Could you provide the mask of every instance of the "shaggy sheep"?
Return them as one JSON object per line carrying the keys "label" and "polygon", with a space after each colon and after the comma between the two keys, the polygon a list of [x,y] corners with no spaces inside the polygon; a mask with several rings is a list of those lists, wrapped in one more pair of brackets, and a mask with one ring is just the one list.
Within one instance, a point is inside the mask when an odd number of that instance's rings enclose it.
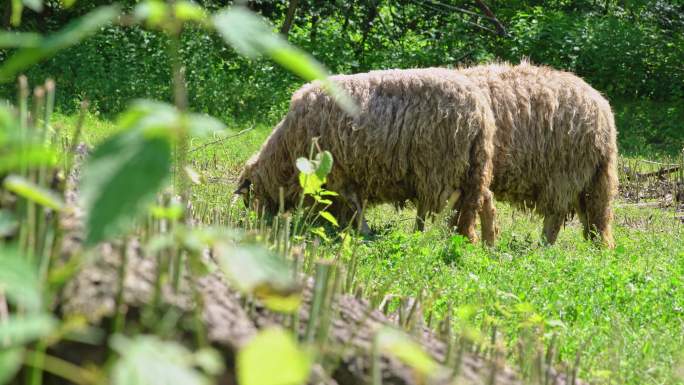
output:
{"label": "shaggy sheep", "polygon": [[[543,236],[547,242],[554,243],[565,218],[573,212],[577,213],[583,225],[585,238],[593,238],[598,235],[609,248],[614,246],[611,227],[612,218],[611,201],[617,189],[616,159],[617,155],[616,130],[610,105],[604,97],[580,78],[570,73],[523,62],[519,65],[495,64],[478,66],[458,71],[477,84],[488,98],[496,120],[494,175],[491,187],[496,199],[510,202],[521,207],[533,208],[544,217]],[[483,221],[483,227],[492,221]]]}
{"label": "shaggy sheep", "polygon": [[[327,189],[340,193],[340,198],[333,205],[333,212],[343,221],[349,221],[354,211],[362,218],[363,206],[387,202],[401,204],[408,199],[415,203],[419,213],[419,225],[427,214],[441,211],[450,197],[459,196],[458,205],[460,215],[453,222],[461,233],[474,242],[477,238],[474,231],[476,215],[483,203],[491,206],[491,196],[488,192],[492,164],[494,119],[485,97],[474,84],[453,70],[433,68],[428,69],[376,71],[362,74],[332,76],[332,80],[350,95],[360,107],[360,115],[353,117],[343,112],[317,82],[305,85],[293,95],[288,114],[277,126],[257,154],[248,161],[240,177],[238,192],[243,194],[250,185],[254,196],[271,214],[278,209],[279,189],[283,187],[286,208],[293,207],[300,192],[295,161],[299,157],[308,155],[312,139],[317,136],[320,147],[331,152],[334,159],[333,168],[327,179]],[[484,241],[493,242],[494,233],[483,234]],[[486,211],[493,214],[493,205]]]}

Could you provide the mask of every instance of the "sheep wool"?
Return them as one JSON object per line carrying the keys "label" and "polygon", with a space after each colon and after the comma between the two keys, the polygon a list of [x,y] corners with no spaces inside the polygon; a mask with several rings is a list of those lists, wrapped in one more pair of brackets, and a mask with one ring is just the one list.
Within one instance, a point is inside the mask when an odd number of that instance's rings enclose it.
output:
{"label": "sheep wool", "polygon": [[566,217],[572,213],[577,213],[583,225],[585,238],[600,237],[605,245],[613,247],[611,202],[617,190],[617,158],[616,129],[610,105],[600,93],[574,74],[524,62],[518,65],[499,63],[459,69],[459,72],[475,83],[486,95],[496,120],[494,163],[494,173],[491,189],[496,199],[510,202],[521,207],[531,208],[544,217],[543,237],[550,243],[554,243]]}
{"label": "sheep wool", "polygon": [[[320,148],[331,152],[335,160],[325,188],[340,193],[331,210],[344,222],[354,216],[363,218],[362,208],[381,203],[403,204],[406,200],[414,202],[418,210],[419,224],[429,214],[441,211],[450,197],[458,197],[458,216],[452,217],[452,224],[457,226],[459,232],[473,241],[477,239],[474,231],[477,212],[485,205],[490,205],[486,213],[494,214],[488,187],[492,178],[493,141],[495,122],[487,97],[475,84],[457,71],[438,68],[406,70],[387,70],[351,75],[339,75],[329,78],[353,98],[361,110],[357,116],[352,116],[341,110],[319,82],[308,83],[293,94],[288,114],[276,127],[258,152],[246,164],[239,181],[241,193],[251,184],[253,195],[269,212],[277,211],[280,187],[284,190],[285,205],[292,208],[300,193],[295,162],[298,157],[308,155],[313,138],[317,137]],[[482,233],[486,241],[492,241],[494,235]]]}

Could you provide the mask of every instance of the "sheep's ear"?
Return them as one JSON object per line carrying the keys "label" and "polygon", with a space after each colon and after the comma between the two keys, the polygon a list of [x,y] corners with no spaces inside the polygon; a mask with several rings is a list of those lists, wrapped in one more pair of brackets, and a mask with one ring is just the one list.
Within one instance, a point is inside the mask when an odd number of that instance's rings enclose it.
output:
{"label": "sheep's ear", "polygon": [[249,179],[245,179],[242,183],[234,192],[234,194],[241,195],[247,194],[249,191],[251,185],[251,181]]}

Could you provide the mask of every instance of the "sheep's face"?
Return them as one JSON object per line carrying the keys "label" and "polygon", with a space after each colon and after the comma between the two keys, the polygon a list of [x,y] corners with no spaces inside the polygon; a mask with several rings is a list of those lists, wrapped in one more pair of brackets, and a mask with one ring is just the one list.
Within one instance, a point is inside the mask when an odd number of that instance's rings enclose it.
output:
{"label": "sheep's face", "polygon": [[238,186],[234,193],[234,194],[242,197],[246,207],[256,208],[259,210],[266,209],[267,213],[275,213],[277,210],[277,204],[265,188],[264,183],[261,183],[256,165],[257,164],[248,162],[241,174],[238,180]]}

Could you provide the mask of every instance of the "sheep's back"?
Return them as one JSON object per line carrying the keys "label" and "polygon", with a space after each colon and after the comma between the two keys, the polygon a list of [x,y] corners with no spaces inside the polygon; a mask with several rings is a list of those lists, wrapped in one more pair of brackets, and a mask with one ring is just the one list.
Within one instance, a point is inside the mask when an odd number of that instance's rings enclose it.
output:
{"label": "sheep's back", "polygon": [[335,76],[331,78],[355,100],[361,109],[358,117],[351,117],[340,109],[318,83],[308,84],[293,95],[288,119],[288,128],[296,132],[287,143],[294,157],[308,153],[309,144],[301,139],[319,137],[320,148],[330,150],[335,160],[335,165],[329,179],[329,187],[334,190],[351,186],[371,203],[396,202],[419,199],[432,210],[437,210],[448,194],[460,185],[466,176],[472,144],[484,130],[493,131],[493,121],[485,98],[473,83],[453,70],[433,69],[376,71],[365,74]]}

